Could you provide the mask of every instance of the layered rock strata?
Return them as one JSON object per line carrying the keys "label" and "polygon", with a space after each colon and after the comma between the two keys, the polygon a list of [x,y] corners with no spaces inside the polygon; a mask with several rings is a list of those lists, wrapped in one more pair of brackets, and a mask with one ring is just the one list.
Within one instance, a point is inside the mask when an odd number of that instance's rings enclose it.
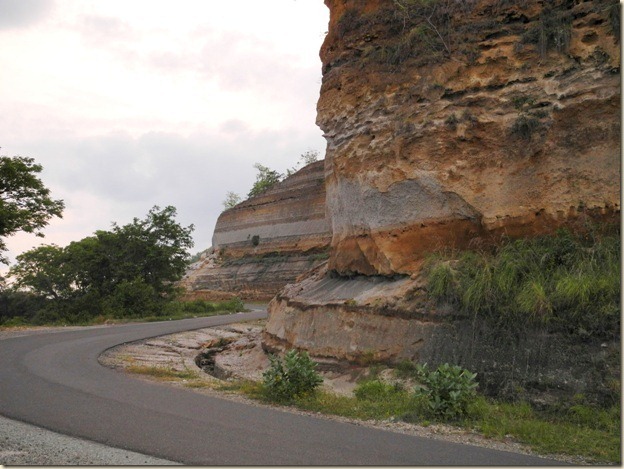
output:
{"label": "layered rock strata", "polygon": [[273,253],[287,254],[305,252],[315,250],[324,250],[328,244],[330,230],[325,210],[324,162],[318,161],[303,168],[260,195],[251,198],[222,213],[217,221],[212,241],[213,248],[226,258],[236,258],[253,255],[257,256]]}
{"label": "layered rock strata", "polygon": [[224,299],[234,295],[245,299],[269,300],[286,284],[294,281],[299,276],[327,259],[327,251],[330,240],[329,226],[325,214],[324,163],[320,161],[308,165],[260,195],[253,197],[222,213],[217,221],[213,238],[213,246],[198,263],[191,267],[182,282],[189,298]]}
{"label": "layered rock strata", "polygon": [[513,331],[493,329],[486,324],[458,314],[450,309],[439,309],[428,300],[421,279],[406,277],[394,280],[378,276],[360,276],[350,279],[328,274],[326,266],[321,266],[300,282],[288,286],[273,299],[270,305],[270,318],[263,334],[263,349],[274,354],[293,347],[307,351],[322,361],[327,358],[359,364],[384,363],[397,364],[404,360],[436,366],[442,363],[458,364],[478,374],[479,389],[483,394],[516,399],[526,399],[538,406],[555,403],[582,394],[594,402],[608,402],[614,395],[613,390],[621,378],[620,340],[599,341],[593,340],[582,341],[561,335],[537,330]]}
{"label": "layered rock strata", "polygon": [[617,3],[604,1],[570,2],[476,0],[461,2],[440,0],[436,2],[325,0],[330,10],[329,32],[321,49],[323,77],[317,120],[326,137],[327,210],[333,232],[330,268],[342,274],[390,275],[417,271],[419,260],[430,250],[488,242],[503,235],[524,236],[547,232],[584,214],[602,217],[620,213],[620,76],[619,9]]}
{"label": "layered rock strata", "polygon": [[[381,361],[461,359],[454,350],[465,351],[469,342],[466,323],[451,311],[439,311],[426,300],[419,272],[425,255],[438,249],[485,248],[505,237],[531,236],[551,232],[563,225],[578,229],[593,221],[620,222],[620,69],[619,4],[611,1],[511,1],[487,0],[422,2],[402,0],[324,0],[330,11],[329,31],[321,49],[323,76],[317,119],[327,141],[325,165],[327,213],[332,230],[330,257],[326,268],[283,290],[271,303],[264,341],[267,350],[300,347],[315,355],[357,360],[369,355]],[[495,351],[489,358],[496,367]]]}

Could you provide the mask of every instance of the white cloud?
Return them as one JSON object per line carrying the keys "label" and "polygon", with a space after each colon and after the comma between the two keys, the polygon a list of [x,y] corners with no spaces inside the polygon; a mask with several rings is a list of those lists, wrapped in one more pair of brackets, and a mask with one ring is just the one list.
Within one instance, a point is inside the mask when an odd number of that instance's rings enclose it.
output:
{"label": "white cloud", "polygon": [[37,23],[48,15],[52,10],[54,6],[54,2],[50,0],[0,0],[0,30],[28,27]]}
{"label": "white cloud", "polygon": [[[321,68],[318,52],[327,23],[327,10],[321,1],[193,0],[89,0],[57,0],[43,3],[27,17],[37,28],[3,29],[0,22],[0,63],[4,64],[0,80],[0,154],[32,156],[44,166],[43,178],[55,197],[64,199],[67,206],[64,219],[52,221],[44,242],[64,243],[90,235],[95,229],[106,229],[112,221],[123,223],[144,215],[154,205],[176,205],[181,223],[196,225],[196,249],[208,247],[226,192],[233,191],[245,196],[255,178],[255,161],[282,171],[296,163],[300,154],[311,148],[324,152],[324,140],[314,123]],[[41,240],[15,236],[8,241],[13,255]]]}

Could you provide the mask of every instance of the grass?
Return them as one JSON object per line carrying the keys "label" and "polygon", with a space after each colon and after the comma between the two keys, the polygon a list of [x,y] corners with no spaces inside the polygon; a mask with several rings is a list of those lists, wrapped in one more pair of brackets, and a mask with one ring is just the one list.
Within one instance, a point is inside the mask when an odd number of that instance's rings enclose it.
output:
{"label": "grass", "polygon": [[[296,399],[289,405],[302,410],[360,420],[401,420],[426,426],[435,423],[445,423],[478,432],[488,438],[503,440],[511,437],[518,442],[526,444],[542,455],[554,454],[580,456],[596,463],[621,463],[620,438],[620,406],[604,410],[582,405],[578,405],[556,416],[536,412],[527,403],[499,403],[480,396],[470,404],[467,416],[451,422],[437,420],[431,416],[424,401],[411,392],[398,386],[368,380],[356,389],[356,395],[352,397],[321,390]],[[240,392],[248,397],[265,402],[271,402],[264,394],[260,383],[228,383],[222,390]]]}
{"label": "grass", "polygon": [[[527,403],[502,403],[479,396],[469,405],[467,415],[460,419],[449,422],[432,417],[424,400],[409,389],[375,380],[366,380],[357,387],[354,396],[339,395],[325,390],[320,390],[294,399],[288,406],[302,410],[360,420],[380,421],[385,420],[404,421],[425,426],[435,423],[444,423],[480,433],[485,437],[503,441],[511,437],[516,441],[528,445],[536,452],[543,455],[556,454],[582,457],[596,463],[619,464],[621,460],[621,450],[620,405],[604,410],[577,403],[567,409],[549,413],[536,411]],[[238,393],[265,403],[276,404],[266,395],[261,382],[245,381],[225,381],[213,383],[202,380],[197,372],[191,370],[179,371],[166,367],[130,365],[127,371],[165,381],[183,381],[184,386],[193,389],[209,388],[228,393]],[[411,370],[403,370],[403,374],[410,374]]]}
{"label": "grass", "polygon": [[143,375],[158,379],[167,381],[188,380],[197,380],[201,377],[197,371],[185,369],[184,371],[175,370],[170,367],[139,365],[131,365],[125,368],[130,373]]}
{"label": "grass", "polygon": [[510,328],[537,326],[553,332],[563,332],[575,336],[608,338],[620,336],[620,281],[621,275],[619,234],[605,234],[591,232],[583,236],[560,230],[556,235],[509,241],[492,253],[467,251],[450,255],[437,255],[430,258],[425,269],[428,295],[440,304],[451,304],[467,315],[485,318],[499,326]]}
{"label": "grass", "polygon": [[536,451],[543,454],[552,454],[579,455],[601,463],[621,463],[621,449],[620,406],[615,406],[609,409],[599,409],[588,406],[578,405],[555,416],[537,412],[525,403],[498,403],[481,398],[473,403],[470,416],[459,424],[464,427],[476,430],[488,438],[503,439],[506,435],[510,435],[520,442],[528,445]]}

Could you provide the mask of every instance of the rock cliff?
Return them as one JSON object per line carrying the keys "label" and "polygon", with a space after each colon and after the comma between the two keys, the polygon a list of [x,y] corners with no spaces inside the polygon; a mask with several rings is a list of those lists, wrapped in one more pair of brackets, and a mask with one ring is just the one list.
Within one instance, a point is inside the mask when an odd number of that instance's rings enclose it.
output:
{"label": "rock cliff", "polygon": [[620,211],[620,73],[619,12],[617,3],[604,1],[475,0],[422,2],[415,0],[379,1],[325,0],[330,10],[329,32],[321,49],[323,76],[317,121],[326,136],[327,210],[333,233],[330,268],[341,274],[389,275],[415,272],[424,253],[442,247],[464,247],[504,236],[521,236],[542,233],[578,219],[579,215],[609,216]]}
{"label": "rock cliff", "polygon": [[251,198],[222,213],[217,221],[213,238],[213,247],[187,273],[182,283],[189,297],[196,298],[221,299],[236,295],[244,299],[270,299],[283,287],[294,280],[300,275],[326,260],[330,238],[329,227],[325,214],[324,164],[321,160],[303,168],[262,194]]}
{"label": "rock cliff", "polygon": [[370,355],[381,361],[425,360],[456,355],[459,341],[452,311],[439,311],[427,300],[419,270],[424,256],[433,250],[487,246],[505,237],[529,236],[553,231],[562,224],[578,228],[589,220],[620,221],[620,19],[617,1],[469,0],[465,1],[371,0],[324,0],[330,11],[329,31],[322,46],[323,78],[316,119],[327,141],[325,165],[326,181],[326,209],[332,233],[329,263],[283,291],[271,302],[263,344],[270,351],[296,346],[315,354],[353,360]]}

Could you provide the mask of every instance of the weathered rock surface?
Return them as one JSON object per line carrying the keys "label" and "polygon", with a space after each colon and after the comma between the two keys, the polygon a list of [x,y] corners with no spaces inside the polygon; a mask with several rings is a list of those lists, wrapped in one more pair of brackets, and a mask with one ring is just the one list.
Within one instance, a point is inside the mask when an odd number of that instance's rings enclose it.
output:
{"label": "weathered rock surface", "polygon": [[[419,273],[425,255],[437,249],[484,247],[503,238],[546,234],[565,224],[575,229],[592,220],[620,222],[620,70],[619,6],[613,1],[511,1],[489,0],[419,2],[424,10],[409,9],[418,2],[324,0],[330,11],[329,31],[321,50],[323,81],[316,119],[326,138],[326,208],[333,234],[328,265],[284,289],[271,303],[263,342],[268,351],[298,347],[316,355],[358,360],[453,362],[471,367],[492,383],[519,380],[516,384],[584,389],[594,379],[573,364],[580,351],[554,337],[528,336],[518,342],[499,342],[487,331],[478,329],[452,311],[441,311],[427,300]],[[602,356],[601,344],[591,344],[588,356]],[[562,370],[575,370],[575,379]]]}
{"label": "weathered rock surface", "polygon": [[192,266],[181,283],[188,293],[188,297],[215,299],[224,299],[235,295],[245,299],[270,299],[286,284],[295,281],[297,277],[325,260],[331,236],[325,212],[324,163],[320,161],[308,165],[259,196],[253,197],[222,213],[217,222],[213,238],[213,246],[199,262]]}
{"label": "weathered rock surface", "polygon": [[475,0],[466,2],[428,2],[435,6],[406,11],[390,0],[368,2],[325,0],[330,10],[329,31],[321,50],[324,70],[317,121],[326,136],[327,210],[333,231],[330,268],[344,274],[387,275],[416,272],[423,254],[442,247],[461,247],[498,238],[502,235],[523,236],[549,232],[586,214],[605,218],[620,213],[620,76],[619,11],[616,3],[604,1],[575,2],[554,1],[551,8],[538,1]]}
{"label": "weathered rock surface", "polygon": [[326,267],[322,267],[297,284],[289,285],[272,300],[269,306],[269,318],[263,336],[263,348],[273,354],[292,348],[305,350],[317,359],[329,358],[350,363],[376,363],[397,364],[404,360],[436,366],[442,363],[457,364],[477,373],[481,393],[500,397],[523,398],[538,405],[547,405],[582,394],[592,401],[609,404],[617,393],[621,376],[620,341],[616,340],[603,341],[594,339],[581,341],[562,335],[536,330],[514,331],[494,330],[486,324],[458,314],[450,309],[438,308],[427,298],[420,278],[403,278],[394,280],[383,277],[360,276],[349,279],[327,274]]}

